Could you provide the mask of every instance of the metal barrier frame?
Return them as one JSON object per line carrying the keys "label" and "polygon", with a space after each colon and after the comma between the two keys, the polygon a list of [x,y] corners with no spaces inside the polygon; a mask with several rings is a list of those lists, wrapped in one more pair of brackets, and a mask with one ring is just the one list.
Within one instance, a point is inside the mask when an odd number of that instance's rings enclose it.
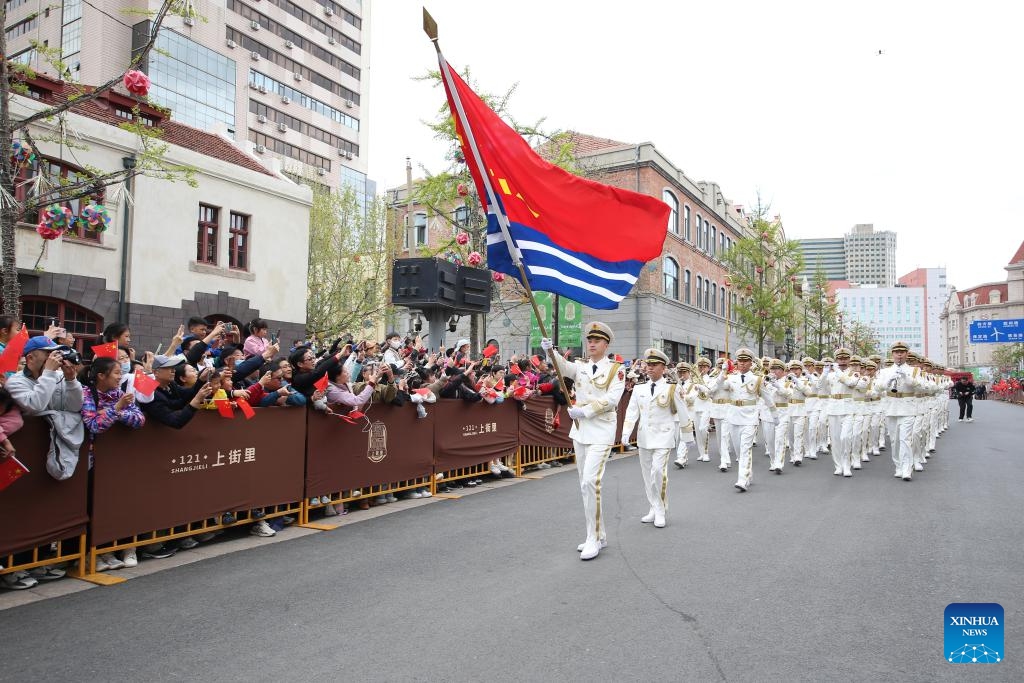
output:
{"label": "metal barrier frame", "polygon": [[98,555],[158,543],[162,543],[209,532],[219,531],[294,514],[297,523],[301,520],[302,506],[301,502],[290,502],[262,507],[266,514],[258,519],[252,516],[252,510],[240,511],[235,514],[236,521],[230,524],[223,524],[213,518],[209,518],[166,529],[143,532],[124,539],[98,546],[90,546],[81,563],[82,570],[75,577],[91,582],[107,585],[123,582],[127,579],[109,574],[96,572],[96,559]]}
{"label": "metal barrier frame", "polygon": [[[310,522],[310,511],[326,508],[327,504],[342,504],[364,499],[369,499],[384,495],[423,488],[429,489],[434,494],[433,478],[430,474],[421,477],[405,480],[380,484],[375,484],[359,489],[352,489],[329,493],[330,499],[328,503],[322,502],[316,506],[309,503],[309,497],[303,498],[301,525],[308,528],[327,530],[334,529],[337,525]],[[353,494],[358,490],[358,495]],[[322,500],[324,496],[319,496]]]}
{"label": "metal barrier frame", "polygon": [[[4,567],[0,571],[1,575],[72,562],[76,563],[77,569],[68,573],[74,576],[82,576],[86,552],[86,533],[42,544],[33,548],[17,551],[4,555],[0,555],[0,564]],[[14,556],[30,551],[32,559],[28,562],[14,563]],[[78,548],[74,552],[64,553],[64,545],[77,543]],[[53,551],[56,545],[56,556],[41,558],[40,555],[44,550]]]}
{"label": "metal barrier frame", "polygon": [[516,453],[514,470],[517,477],[522,477],[526,468],[555,460],[570,459],[575,460],[575,453],[573,449],[554,446],[520,445]]}

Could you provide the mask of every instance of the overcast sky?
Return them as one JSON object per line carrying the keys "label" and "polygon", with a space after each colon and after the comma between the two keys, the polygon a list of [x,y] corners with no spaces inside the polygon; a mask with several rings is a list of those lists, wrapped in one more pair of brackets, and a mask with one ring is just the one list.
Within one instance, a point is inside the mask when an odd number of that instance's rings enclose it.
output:
{"label": "overcast sky", "polygon": [[[759,191],[782,217],[788,237],[840,237],[858,222],[897,232],[897,275],[919,267],[946,266],[949,283],[960,289],[1006,278],[1005,266],[1024,238],[1024,222],[1016,212],[1024,203],[1024,94],[1021,87],[1024,11],[1019,3],[875,1],[853,3],[719,0],[702,2],[540,1],[482,2],[432,0],[426,5],[439,24],[443,54],[457,70],[469,65],[481,89],[498,94],[518,82],[510,110],[524,122],[545,116],[550,129],[569,129],[631,143],[651,142],[692,180],[715,180],[734,203],[752,205]],[[368,168],[380,191],[405,182],[405,156],[433,171],[444,169],[443,150],[420,121],[435,117],[444,92],[410,79],[438,65],[433,48],[421,29],[421,1],[372,0]]]}

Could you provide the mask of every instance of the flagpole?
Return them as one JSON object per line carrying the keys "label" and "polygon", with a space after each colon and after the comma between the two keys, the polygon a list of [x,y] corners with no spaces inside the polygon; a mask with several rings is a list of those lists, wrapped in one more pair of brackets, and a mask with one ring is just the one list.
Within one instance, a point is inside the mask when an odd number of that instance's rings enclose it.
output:
{"label": "flagpole", "polygon": [[[467,119],[461,99],[439,45],[437,24],[424,6],[423,11],[423,29],[434,45],[438,56],[440,69],[455,106],[455,113],[461,124],[476,167],[487,195],[488,212],[494,214],[513,262],[520,272],[520,279],[526,291],[539,327],[542,338],[549,338],[522,261],[521,252],[511,236],[508,218],[500,208],[494,189],[488,181],[483,162],[472,130]],[[548,354],[555,371],[562,393],[568,404],[569,396],[554,349],[548,349]]]}

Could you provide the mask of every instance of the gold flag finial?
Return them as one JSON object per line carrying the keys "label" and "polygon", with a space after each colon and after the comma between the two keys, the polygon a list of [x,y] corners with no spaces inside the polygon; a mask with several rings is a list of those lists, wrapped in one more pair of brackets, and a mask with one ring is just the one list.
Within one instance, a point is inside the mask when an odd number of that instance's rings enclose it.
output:
{"label": "gold flag finial", "polygon": [[423,7],[423,29],[430,39],[431,41],[436,43],[438,39],[438,28],[436,22],[426,9],[427,8]]}

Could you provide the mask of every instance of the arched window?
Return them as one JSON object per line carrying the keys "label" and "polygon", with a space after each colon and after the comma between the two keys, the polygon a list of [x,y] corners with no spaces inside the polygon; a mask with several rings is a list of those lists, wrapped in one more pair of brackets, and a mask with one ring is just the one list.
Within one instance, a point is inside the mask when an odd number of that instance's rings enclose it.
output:
{"label": "arched window", "polygon": [[75,348],[81,353],[102,341],[103,321],[101,317],[89,310],[67,301],[45,297],[25,296],[22,299],[22,320],[28,327],[30,336],[42,335],[49,327],[52,322],[66,329],[75,339]]}
{"label": "arched window", "polygon": [[699,274],[696,278],[695,297],[696,301],[695,302],[697,308],[701,308],[703,303],[703,288],[704,280]]}
{"label": "arched window", "polygon": [[689,304],[691,303],[691,273],[688,269],[684,271],[684,280],[683,285],[684,299],[684,303]]}
{"label": "arched window", "polygon": [[715,313],[717,310],[717,292],[718,288],[716,283],[712,283],[711,287],[710,300],[710,304],[707,309],[712,313]]}
{"label": "arched window", "polygon": [[714,227],[710,227],[710,237],[708,245],[709,249],[709,253],[714,256],[716,252],[716,243],[717,231]]}
{"label": "arched window", "polygon": [[679,300],[679,267],[675,260],[670,257],[665,257],[663,265],[663,294],[673,299]]}
{"label": "arched window", "polygon": [[696,240],[696,247],[699,249],[703,249],[703,223],[702,218],[700,214],[696,214],[695,218]]}
{"label": "arched window", "polygon": [[712,312],[715,310],[711,306],[711,295],[710,297],[711,284],[709,281],[705,281],[704,290],[704,301],[703,308]]}
{"label": "arched window", "polygon": [[689,206],[684,206],[683,217],[684,237],[686,241],[692,241],[691,233],[690,220],[690,215],[691,211]]}
{"label": "arched window", "polygon": [[678,214],[679,212],[679,203],[676,197],[671,191],[667,189],[663,191],[663,201],[670,207],[670,211],[667,230],[677,235],[679,232]]}

